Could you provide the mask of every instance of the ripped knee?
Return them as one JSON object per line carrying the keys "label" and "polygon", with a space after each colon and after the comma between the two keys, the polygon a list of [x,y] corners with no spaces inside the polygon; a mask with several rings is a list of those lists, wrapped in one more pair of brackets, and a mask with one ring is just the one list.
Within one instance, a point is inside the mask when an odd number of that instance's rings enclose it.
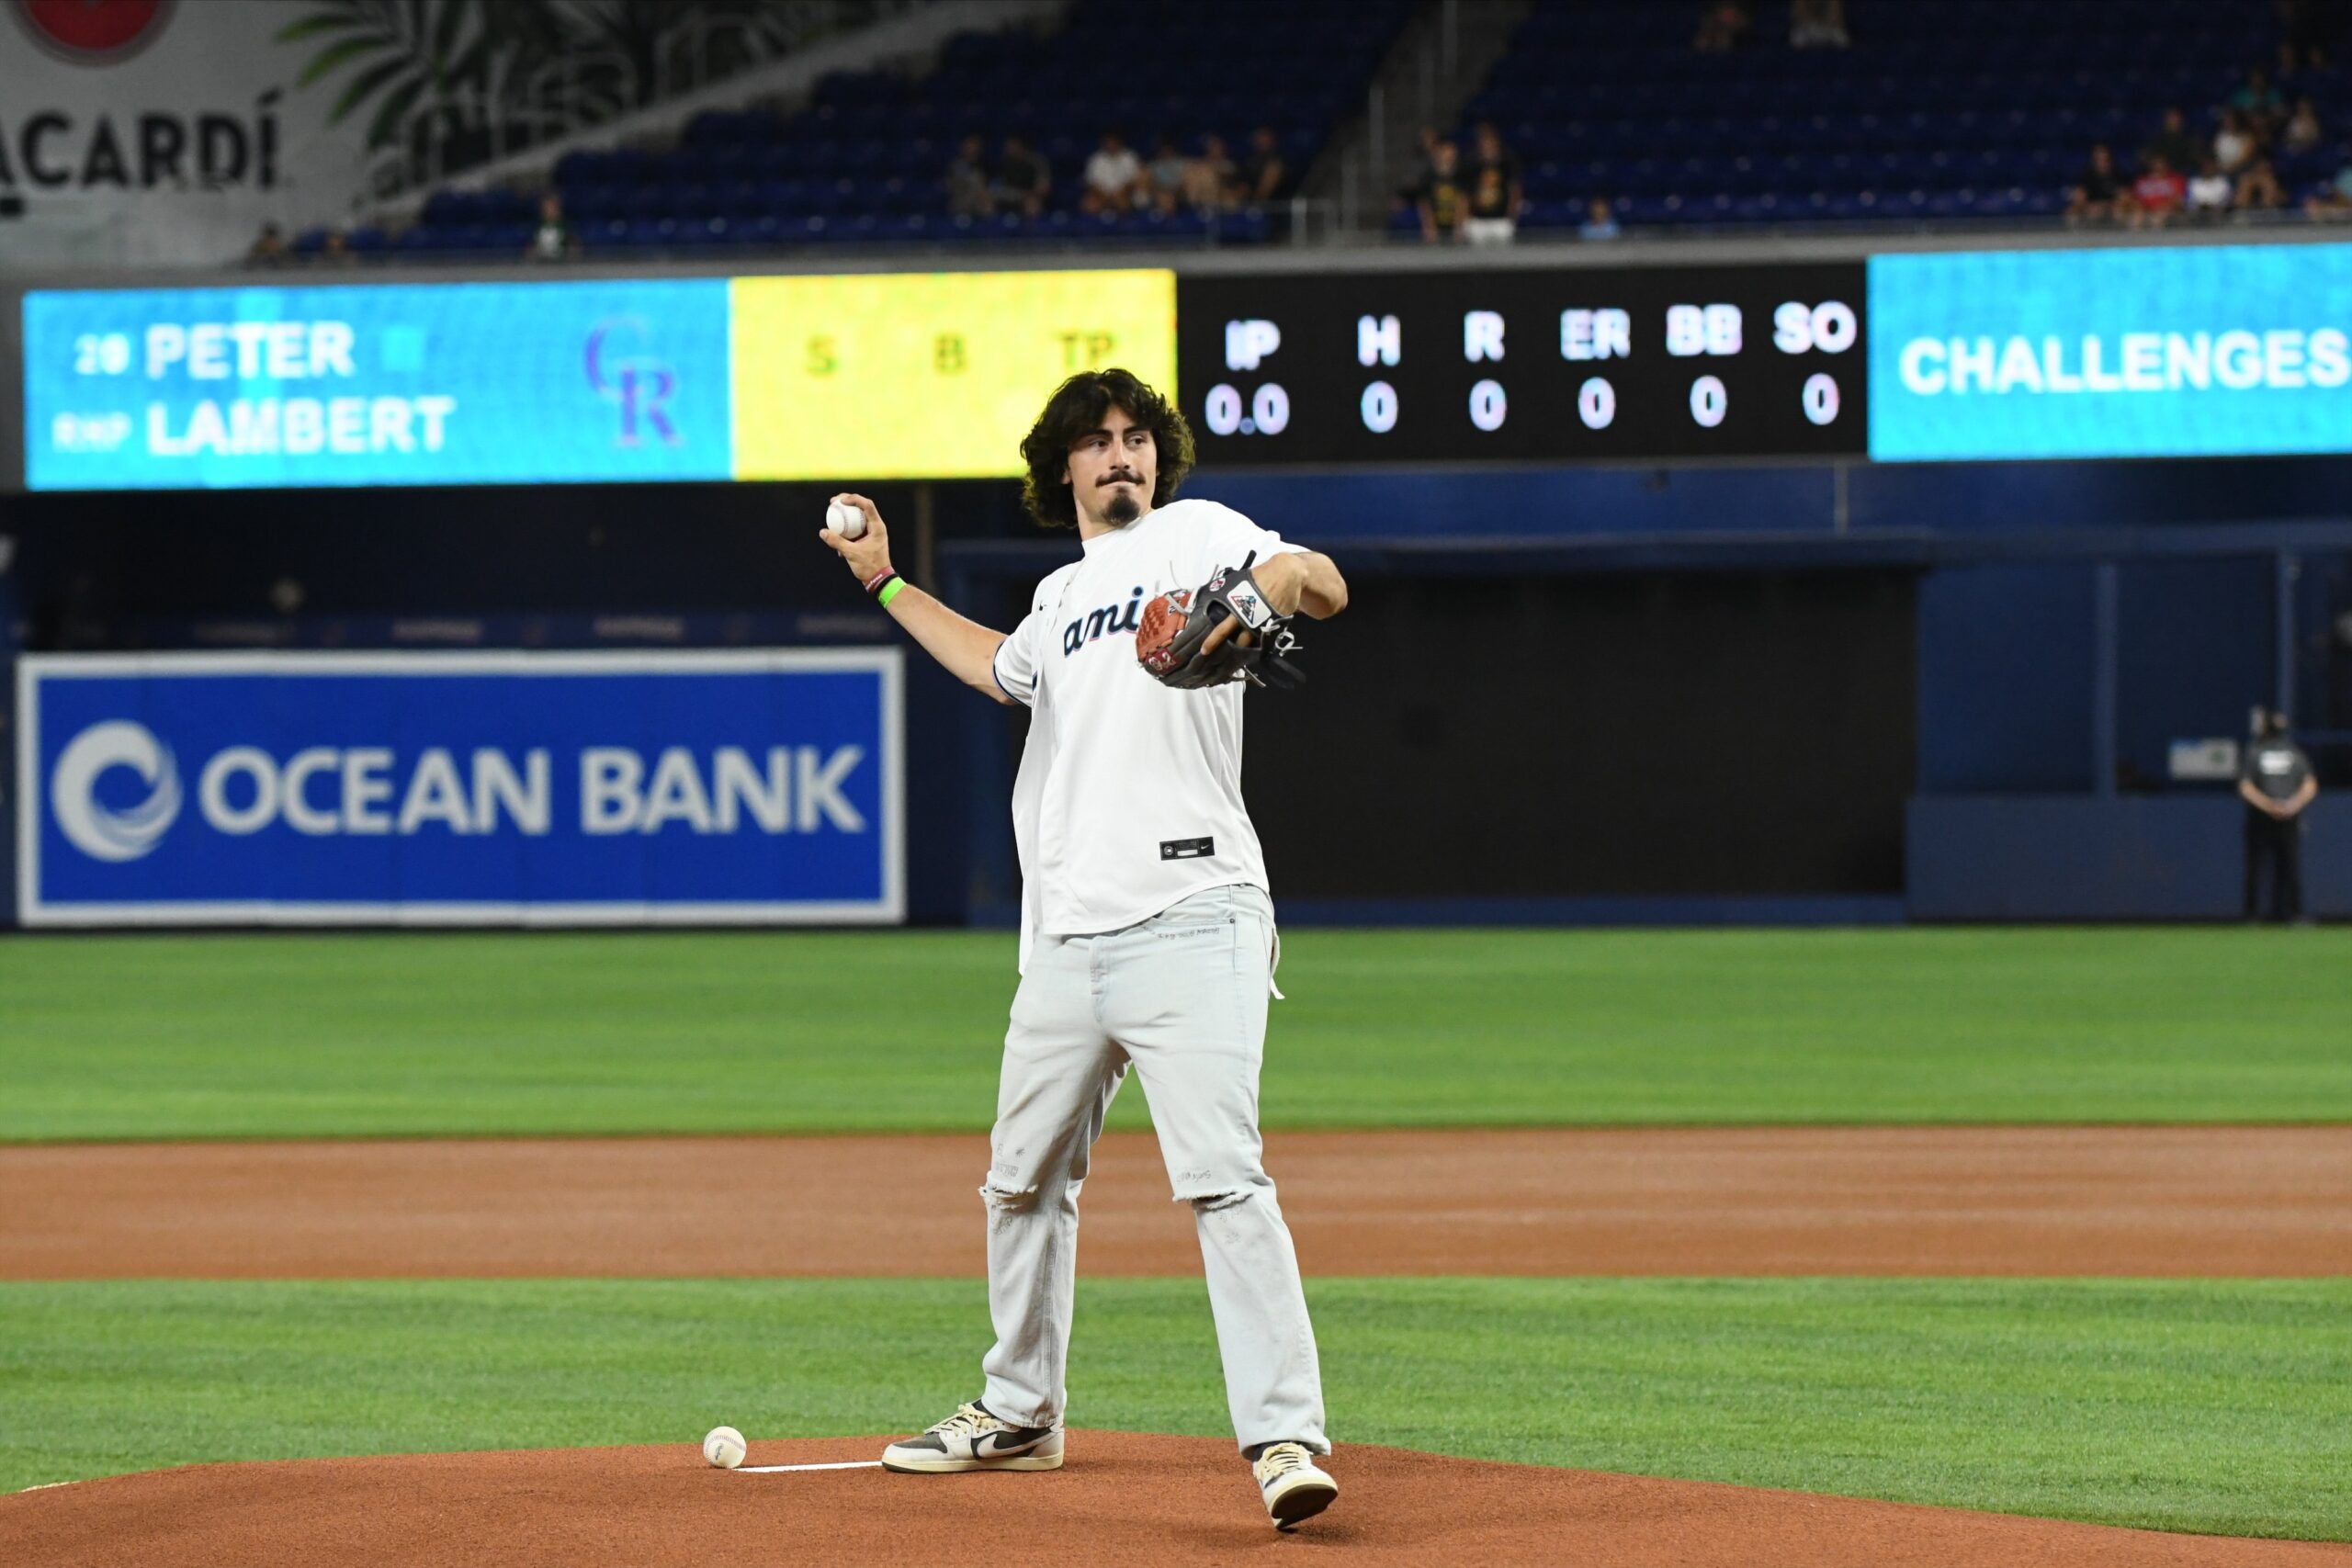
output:
{"label": "ripped knee", "polygon": [[1188,1179],[1175,1188],[1176,1201],[1189,1202],[1198,1215],[1231,1211],[1255,1200],[1271,1205],[1274,1198],[1274,1183],[1260,1168],[1247,1169],[1236,1179],[1218,1183],[1208,1171],[1183,1173]]}
{"label": "ripped knee", "polygon": [[1210,1193],[1192,1195],[1182,1201],[1188,1201],[1197,1214],[1205,1214],[1225,1211],[1237,1207],[1256,1196],[1256,1190],[1249,1187],[1239,1187]]}
{"label": "ripped knee", "polygon": [[1022,1187],[992,1171],[978,1191],[991,1213],[1010,1213],[1024,1212],[1037,1205],[1041,1189],[1035,1182]]}

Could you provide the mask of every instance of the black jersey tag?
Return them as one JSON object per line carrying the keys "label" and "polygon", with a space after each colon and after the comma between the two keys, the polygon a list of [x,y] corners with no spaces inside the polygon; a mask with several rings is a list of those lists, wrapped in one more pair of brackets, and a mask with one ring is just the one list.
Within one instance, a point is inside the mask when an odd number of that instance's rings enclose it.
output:
{"label": "black jersey tag", "polygon": [[1215,853],[1213,837],[1201,837],[1196,839],[1164,840],[1159,845],[1162,861],[1212,857]]}

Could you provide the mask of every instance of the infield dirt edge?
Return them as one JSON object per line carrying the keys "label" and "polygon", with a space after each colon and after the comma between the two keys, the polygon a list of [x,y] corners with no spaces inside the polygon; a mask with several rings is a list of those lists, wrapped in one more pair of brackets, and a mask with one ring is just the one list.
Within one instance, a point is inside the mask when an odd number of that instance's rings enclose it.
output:
{"label": "infield dirt edge", "polygon": [[[1263,1552],[1345,1550],[1351,1563],[1419,1564],[1449,1559],[1503,1566],[1589,1560],[1640,1568],[1703,1562],[1869,1568],[1908,1563],[2002,1568],[2022,1562],[2097,1564],[2352,1564],[2352,1545],[2186,1535],[1837,1496],[1441,1457],[1392,1449],[1346,1446],[1331,1462],[1343,1492],[1333,1511],[1287,1538],[1271,1529],[1229,1440],[1081,1430],[1071,1433],[1071,1463],[1052,1474],[903,1477],[866,1469],[750,1476],[711,1470],[690,1440],[659,1446],[413,1455],[190,1466],[39,1488],[0,1498],[0,1557],[77,1568],[176,1568],[222,1561],[297,1561],[332,1539],[336,1561],[361,1568],[556,1568],[595,1560],[677,1568],[808,1561],[899,1567],[926,1551],[1125,1565],[1230,1562]],[[753,1439],[752,1465],[872,1460],[884,1438]]]}

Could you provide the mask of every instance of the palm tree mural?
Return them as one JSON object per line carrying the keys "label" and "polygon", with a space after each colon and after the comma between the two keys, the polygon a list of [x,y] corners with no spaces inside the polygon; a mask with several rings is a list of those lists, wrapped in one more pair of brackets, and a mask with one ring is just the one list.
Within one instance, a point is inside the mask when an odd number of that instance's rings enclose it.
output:
{"label": "palm tree mural", "polygon": [[492,156],[502,144],[520,145],[595,123],[652,101],[669,88],[709,79],[788,51],[815,35],[897,7],[882,0],[814,6],[806,0],[309,0],[308,11],[278,30],[277,41],[316,45],[297,85],[335,89],[331,125],[368,113],[367,147],[408,156],[432,149],[426,162],[443,174]]}
{"label": "palm tree mural", "polygon": [[[348,72],[328,119],[338,126],[356,112],[374,104],[366,143],[371,151],[399,145],[411,117],[428,96],[446,101],[462,72],[480,71],[485,6],[478,0],[313,0],[314,10],[280,29],[276,39],[283,44],[316,39],[322,46],[300,73],[297,85],[305,89],[340,72]],[[472,33],[462,56],[457,50],[461,34]]]}

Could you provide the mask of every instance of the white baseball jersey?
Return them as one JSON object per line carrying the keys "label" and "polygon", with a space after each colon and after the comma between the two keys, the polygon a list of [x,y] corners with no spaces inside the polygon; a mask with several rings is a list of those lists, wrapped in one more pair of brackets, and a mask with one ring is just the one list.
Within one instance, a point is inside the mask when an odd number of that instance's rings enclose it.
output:
{"label": "white baseball jersey", "polygon": [[994,677],[1006,694],[1034,713],[1012,802],[1023,885],[1023,966],[1036,934],[1097,934],[1133,925],[1207,887],[1242,883],[1270,891],[1261,850],[1240,794],[1245,682],[1189,692],[1164,687],[1137,664],[1133,641],[1145,604],[1159,593],[1198,587],[1219,568],[1304,550],[1221,503],[1192,499],[1171,502],[1114,532],[1083,541],[1083,557],[1042,580],[1029,613],[994,656]]}

